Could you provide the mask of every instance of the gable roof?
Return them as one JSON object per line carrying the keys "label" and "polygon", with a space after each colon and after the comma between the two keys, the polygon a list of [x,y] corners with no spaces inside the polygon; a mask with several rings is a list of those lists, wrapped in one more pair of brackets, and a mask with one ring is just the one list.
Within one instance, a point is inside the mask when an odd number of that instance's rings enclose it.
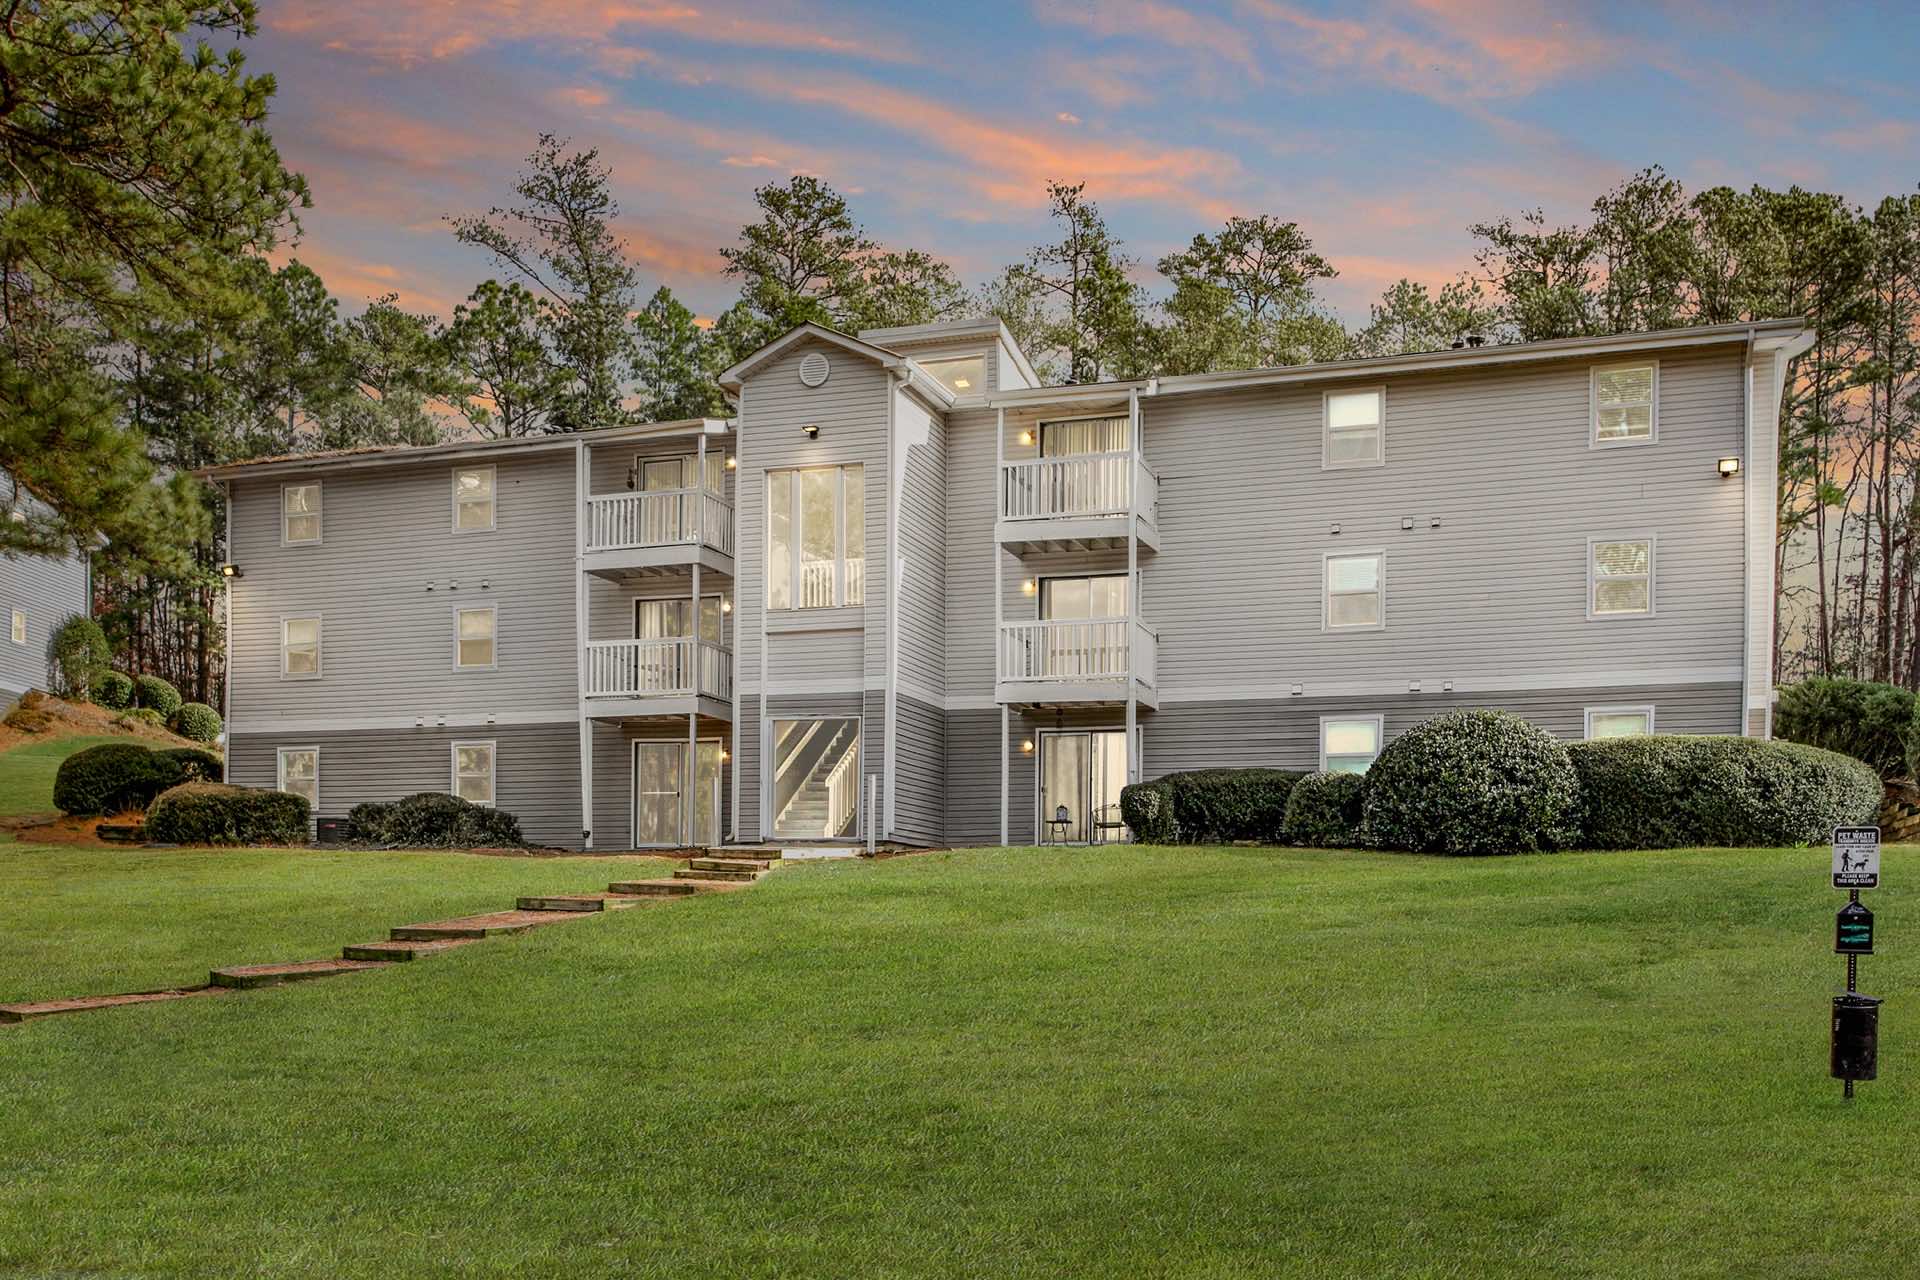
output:
{"label": "gable roof", "polygon": [[895,352],[826,326],[807,321],[767,343],[719,375],[718,382],[723,389],[737,391],[743,379],[793,346],[808,339],[816,339],[874,361],[889,369],[898,369],[906,363],[905,358]]}

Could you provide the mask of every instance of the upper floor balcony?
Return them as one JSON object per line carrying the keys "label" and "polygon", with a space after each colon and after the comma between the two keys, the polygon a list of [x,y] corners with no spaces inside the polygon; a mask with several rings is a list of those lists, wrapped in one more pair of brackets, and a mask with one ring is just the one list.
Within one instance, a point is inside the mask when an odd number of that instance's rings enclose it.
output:
{"label": "upper floor balcony", "polygon": [[1133,531],[1144,546],[1157,550],[1158,476],[1142,457],[1129,450],[1009,460],[1001,464],[996,532],[1000,542],[1017,550],[1124,546],[1132,519]]}
{"label": "upper floor balcony", "polygon": [[616,581],[660,571],[681,569],[693,564],[730,577],[734,574],[735,511],[731,503],[708,487],[697,487],[590,495],[585,513],[585,566],[587,571]]}
{"label": "upper floor balcony", "polygon": [[1130,686],[1139,705],[1157,707],[1157,631],[1138,617],[1006,622],[1000,628],[995,699],[1002,703],[1051,706],[1125,703]]}
{"label": "upper floor balcony", "polygon": [[587,714],[598,719],[660,715],[684,715],[694,711],[719,718],[732,718],[733,653],[721,645],[685,637],[644,639],[589,640],[585,653]]}

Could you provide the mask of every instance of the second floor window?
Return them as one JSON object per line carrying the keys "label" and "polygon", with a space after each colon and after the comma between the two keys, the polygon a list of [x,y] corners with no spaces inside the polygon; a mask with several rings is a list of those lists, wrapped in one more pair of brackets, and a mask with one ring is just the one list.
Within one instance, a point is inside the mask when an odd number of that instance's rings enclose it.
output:
{"label": "second floor window", "polygon": [[1128,614],[1127,592],[1128,578],[1124,575],[1106,575],[1098,577],[1049,578],[1042,581],[1041,618],[1048,621],[1124,618]]}
{"label": "second floor window", "polygon": [[1382,387],[1368,390],[1327,393],[1324,400],[1323,467],[1336,468],[1380,466],[1383,462],[1384,412],[1385,392]]}
{"label": "second floor window", "polygon": [[489,466],[457,469],[453,472],[454,532],[490,531],[495,528],[496,515],[495,496],[496,468]]}
{"label": "second floor window", "polygon": [[285,618],[282,623],[282,676],[289,678],[317,678],[321,673],[321,619],[317,617]]}
{"label": "second floor window", "polygon": [[[635,600],[635,639],[691,639],[691,602],[686,599]],[[702,642],[718,646],[722,643],[724,603],[722,595],[715,594],[702,596],[699,612],[699,638]]]}
{"label": "second floor window", "polygon": [[1324,605],[1324,624],[1327,629],[1378,629],[1384,627],[1384,553],[1370,552],[1359,554],[1326,556],[1324,563],[1325,588]]}
{"label": "second floor window", "polygon": [[986,392],[985,356],[972,356],[951,359],[920,361],[922,369],[957,395],[976,395]]}
{"label": "second floor window", "polygon": [[1591,397],[1593,409],[1592,444],[1599,446],[1652,442],[1656,434],[1658,368],[1651,363],[1601,367],[1592,370]]}
{"label": "second floor window", "polygon": [[321,485],[316,483],[283,486],[281,491],[283,528],[283,543],[288,545],[318,543],[322,540],[321,514],[322,508]]}
{"label": "second floor window", "polygon": [[455,663],[456,669],[489,669],[496,665],[497,608],[489,606],[480,608],[456,609],[456,642]]}
{"label": "second floor window", "polygon": [[864,604],[864,479],[861,465],[768,472],[767,608],[774,609],[821,608]]}
{"label": "second floor window", "polygon": [[1590,542],[1589,615],[1593,617],[1625,617],[1650,615],[1653,611],[1653,544],[1651,538],[1615,541],[1594,540]]}
{"label": "second floor window", "polygon": [[11,615],[11,640],[13,644],[24,645],[27,641],[27,621],[25,611],[18,609],[13,609]]}

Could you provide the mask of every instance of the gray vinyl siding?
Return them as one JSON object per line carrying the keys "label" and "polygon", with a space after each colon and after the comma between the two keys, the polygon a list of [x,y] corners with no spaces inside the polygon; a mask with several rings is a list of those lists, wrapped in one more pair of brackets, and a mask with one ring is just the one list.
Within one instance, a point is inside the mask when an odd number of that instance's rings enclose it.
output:
{"label": "gray vinyl siding", "polygon": [[[990,701],[994,685],[995,646],[993,589],[995,557],[1002,554],[995,541],[996,476],[995,413],[986,409],[950,413],[947,424],[948,472],[946,519],[945,615],[949,623],[944,643],[947,697]],[[1019,579],[1018,558],[1007,555],[1005,578],[1016,590]]]}
{"label": "gray vinyl siding", "polygon": [[[588,635],[591,640],[632,639],[635,631],[635,602],[639,600],[670,599],[687,600],[692,595],[692,578],[690,570],[680,570],[617,584],[592,575],[587,577],[589,622]],[[734,594],[734,583],[723,575],[703,571],[700,592],[703,597],[717,595],[730,600]],[[722,611],[722,645],[732,646],[734,614]]]}
{"label": "gray vinyl siding", "polygon": [[[232,690],[237,733],[267,729],[276,721],[418,716],[455,723],[571,717],[576,710],[574,454],[563,451],[497,458],[495,531],[455,534],[451,531],[451,464],[371,468],[322,478],[322,543],[282,547],[280,532],[281,484],[303,482],[299,475],[233,483],[233,557],[245,575],[233,583]],[[498,608],[496,669],[454,671],[454,609],[490,605]],[[287,616],[322,617],[322,673],[319,679],[280,678],[280,623]]]}
{"label": "gray vinyl siding", "polygon": [[939,844],[946,840],[946,813],[948,800],[946,712],[904,693],[897,698],[895,720],[895,765],[893,838],[917,844]]}
{"label": "gray vinyl siding", "polygon": [[238,785],[273,789],[277,784],[277,750],[282,747],[319,747],[320,803],[315,816],[343,818],[356,803],[395,800],[420,792],[451,792],[451,743],[490,740],[496,742],[496,807],[515,815],[531,843],[566,848],[580,848],[579,737],[576,722],[561,723],[386,730],[235,734],[231,741],[228,762],[229,781]]}
{"label": "gray vinyl siding", "polygon": [[[0,559],[0,698],[10,700],[33,688],[45,688],[48,682],[48,653],[53,630],[71,615],[90,616],[88,558],[74,553],[56,558],[9,554]],[[25,613],[26,640],[18,645],[12,641],[11,616],[15,608]]]}

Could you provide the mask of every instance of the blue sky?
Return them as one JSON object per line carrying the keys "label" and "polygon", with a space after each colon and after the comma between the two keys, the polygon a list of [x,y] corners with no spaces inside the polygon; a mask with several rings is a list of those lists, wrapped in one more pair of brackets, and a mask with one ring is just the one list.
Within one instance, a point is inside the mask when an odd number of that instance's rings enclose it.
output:
{"label": "blue sky", "polygon": [[806,171],[842,189],[877,240],[938,253],[972,285],[1045,235],[1044,180],[1082,180],[1134,254],[1148,262],[1235,213],[1297,220],[1342,273],[1325,293],[1351,323],[1400,275],[1438,284],[1471,264],[1469,224],[1541,205],[1552,218],[1578,219],[1596,194],[1645,165],[1660,163],[1691,190],[1718,184],[1816,185],[1867,204],[1920,183],[1920,11],[1897,7],[1770,4],[1575,5],[1505,0],[1392,0],[1338,6],[1297,1],[925,4],[646,3],[639,0],[262,0],[262,35],[249,46],[250,66],[279,80],[273,130],[289,163],[309,175],[316,201],[295,254],[317,267],[350,309],[391,290],[409,307],[443,313],[491,268],[453,240],[442,219],[505,201],[516,168],[543,129],[603,149],[623,206],[621,229],[648,285],[665,281],[707,315],[731,300],[716,252],[752,214],[752,189]]}

